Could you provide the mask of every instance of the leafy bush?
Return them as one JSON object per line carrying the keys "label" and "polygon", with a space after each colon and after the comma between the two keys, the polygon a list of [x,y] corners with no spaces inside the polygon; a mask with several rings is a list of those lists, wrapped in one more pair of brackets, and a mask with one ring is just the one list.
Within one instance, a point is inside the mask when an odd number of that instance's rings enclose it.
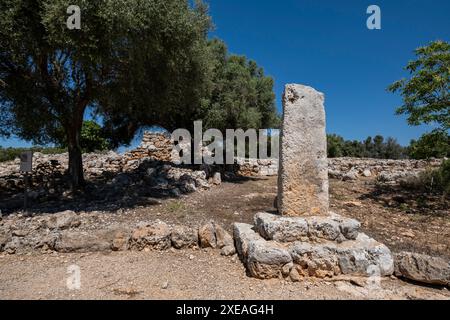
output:
{"label": "leafy bush", "polygon": [[403,180],[400,183],[402,187],[406,189],[419,191],[433,193],[438,193],[443,194],[447,196],[450,195],[450,160],[445,160],[439,168],[434,170],[430,169],[420,173],[417,177],[414,177]]}
{"label": "leafy bush", "polygon": [[408,149],[409,158],[418,159],[437,158],[450,157],[450,137],[447,132],[440,130],[435,130],[430,133],[425,134],[421,136],[419,140],[412,140],[410,145]]}

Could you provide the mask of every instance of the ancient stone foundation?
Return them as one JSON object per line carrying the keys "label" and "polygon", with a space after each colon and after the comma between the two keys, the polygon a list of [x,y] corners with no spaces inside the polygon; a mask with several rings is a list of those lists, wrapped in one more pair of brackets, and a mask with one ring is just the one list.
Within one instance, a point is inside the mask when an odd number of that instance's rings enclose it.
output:
{"label": "ancient stone foundation", "polygon": [[286,277],[296,281],[303,277],[311,276],[321,278],[343,275],[360,276],[371,276],[375,275],[384,276],[391,275],[394,270],[394,262],[390,250],[384,245],[372,239],[359,231],[360,225],[358,221],[334,214],[329,217],[283,217],[267,213],[257,213],[253,225],[238,223],[234,224],[234,234],[237,251],[251,276],[262,279]]}
{"label": "ancient stone foundation", "polygon": [[236,249],[251,276],[262,279],[285,277],[297,282],[301,277],[310,276],[322,278],[342,275],[359,276],[386,276],[394,273],[394,261],[390,250],[384,245],[360,232],[360,223],[355,220],[342,217],[328,211],[329,204],[325,123],[324,96],[312,88],[300,85],[292,84],[286,86],[283,101],[284,112],[282,129],[278,187],[278,208],[280,215],[261,213],[254,215],[254,226],[237,222],[234,226],[234,234]]}

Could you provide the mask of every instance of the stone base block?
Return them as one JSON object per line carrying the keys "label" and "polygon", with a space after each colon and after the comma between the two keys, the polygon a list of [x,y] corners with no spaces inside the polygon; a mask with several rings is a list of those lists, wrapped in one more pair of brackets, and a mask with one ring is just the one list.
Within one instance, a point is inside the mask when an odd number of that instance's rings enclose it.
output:
{"label": "stone base block", "polygon": [[296,217],[285,217],[271,214],[264,212],[255,214],[254,221],[256,231],[267,240],[272,240],[280,242],[307,241],[319,242],[323,240],[327,240],[341,242],[348,240],[355,240],[358,236],[361,224],[357,221],[353,219],[343,217],[336,214],[332,214],[328,217],[324,216]]}
{"label": "stone base block", "polygon": [[296,279],[300,276],[321,278],[341,275],[360,276],[387,276],[394,273],[394,261],[390,250],[384,245],[369,237],[363,233],[359,232],[360,224],[355,220],[335,215],[328,217],[314,217],[298,218],[282,217],[265,213],[258,213],[255,217],[255,226],[239,223],[234,224],[234,235],[237,252],[252,277],[263,279],[282,277]]}

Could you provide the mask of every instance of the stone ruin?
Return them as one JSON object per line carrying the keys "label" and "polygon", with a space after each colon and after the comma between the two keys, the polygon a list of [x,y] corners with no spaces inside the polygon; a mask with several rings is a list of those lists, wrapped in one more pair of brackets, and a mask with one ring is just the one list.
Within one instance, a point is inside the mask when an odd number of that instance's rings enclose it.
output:
{"label": "stone ruin", "polygon": [[236,249],[251,276],[262,279],[282,277],[297,281],[306,276],[310,276],[322,278],[342,275],[357,276],[388,276],[394,272],[394,262],[390,249],[359,231],[361,224],[356,220],[343,217],[329,211],[328,183],[324,102],[324,95],[309,87],[301,85],[291,84],[286,86],[283,98],[283,122],[281,140],[278,188],[278,214],[262,212],[255,215],[253,225],[238,223],[234,224],[234,234]]}

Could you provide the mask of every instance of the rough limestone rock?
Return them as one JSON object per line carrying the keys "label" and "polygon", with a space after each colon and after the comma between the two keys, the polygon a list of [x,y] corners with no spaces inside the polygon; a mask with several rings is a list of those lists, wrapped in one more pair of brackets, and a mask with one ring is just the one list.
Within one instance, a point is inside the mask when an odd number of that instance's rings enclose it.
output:
{"label": "rough limestone rock", "polygon": [[72,228],[78,227],[81,223],[81,222],[77,215],[74,211],[67,210],[67,211],[56,213],[48,218],[47,217],[46,224],[47,228],[52,229],[58,229],[62,230]]}
{"label": "rough limestone rock", "polygon": [[96,252],[109,251],[111,248],[111,244],[115,233],[108,231],[103,231],[94,233],[90,232],[77,232],[68,230],[63,232],[54,245],[54,250],[60,252],[64,253],[79,252]]}
{"label": "rough limestone rock", "polygon": [[212,178],[212,183],[215,185],[220,185],[222,182],[221,174],[220,172],[216,172],[216,174],[215,172]]}
{"label": "rough limestone rock", "polygon": [[327,148],[325,125],[324,95],[310,87],[296,84],[288,84],[285,88],[283,99],[283,123],[281,137],[281,153],[279,169],[278,198],[278,208],[280,213],[285,216],[320,215],[328,215],[329,199]]}
{"label": "rough limestone rock", "polygon": [[115,234],[115,235],[111,245],[111,249],[114,251],[124,251],[128,250],[129,243],[130,239],[130,237],[128,233],[123,231],[120,231]]}
{"label": "rough limestone rock", "polygon": [[253,226],[248,224],[242,223],[235,223],[233,226],[233,234],[235,242],[237,252],[241,260],[245,263],[247,260],[248,255],[249,245],[251,241],[256,241],[264,239],[260,235],[253,230]]}
{"label": "rough limestone rock", "polygon": [[157,221],[148,223],[141,223],[136,230],[133,231],[130,241],[130,248],[133,249],[142,250],[146,248],[157,250],[168,250],[171,246],[171,230],[169,226],[165,223],[158,220]]}
{"label": "rough limestone rock", "polygon": [[172,246],[177,249],[187,248],[191,248],[197,246],[198,244],[198,231],[195,229],[189,227],[183,226],[178,226],[174,227],[171,234],[171,238]]}
{"label": "rough limestone rock", "polygon": [[255,215],[254,219],[255,227],[261,236],[268,240],[272,240],[282,242],[291,242],[304,239],[308,236],[308,224],[305,218],[298,218],[282,217],[263,212],[260,212]]}
{"label": "rough limestone rock", "polygon": [[[276,242],[271,242],[263,240],[258,240],[256,241],[250,241],[248,250],[247,267],[248,270],[251,275],[256,278],[263,279],[277,278],[285,274],[289,274],[292,263],[292,259],[288,251]],[[284,267],[288,264],[288,268]]]}
{"label": "rough limestone rock", "polygon": [[348,241],[342,243],[328,242],[319,244],[315,243],[296,242],[290,246],[289,251],[293,259],[294,263],[300,267],[299,269],[303,275],[321,277],[338,275],[340,274],[358,276],[373,276],[371,275],[385,276],[392,275],[394,269],[394,265],[392,255],[389,249],[384,245],[368,237],[367,235],[360,233],[356,240]]}
{"label": "rough limestone rock", "polygon": [[217,247],[217,243],[215,231],[215,227],[213,222],[210,222],[200,227],[198,231],[198,235],[201,248],[209,248],[207,247],[215,248]]}
{"label": "rough limestone rock", "polygon": [[448,286],[450,287],[450,262],[438,257],[433,257],[421,254],[408,252],[402,252],[395,255],[395,276],[402,277],[412,280],[428,284]]}
{"label": "rough limestone rock", "polygon": [[[321,278],[339,275],[366,276],[384,276],[391,275],[395,269],[391,252],[387,247],[364,234],[359,232],[360,224],[356,220],[350,219],[331,213],[329,217],[283,217],[267,213],[258,213],[255,217],[255,228],[248,224],[234,223],[234,235],[237,251],[251,276],[264,279],[282,276],[298,282],[301,277],[309,276]],[[304,236],[295,236],[297,231]],[[298,241],[293,239],[303,238]]]}
{"label": "rough limestone rock", "polygon": [[310,237],[314,238],[318,238],[328,240],[333,240],[331,241],[337,240],[341,233],[340,230],[340,226],[338,222],[328,217],[311,217],[308,222],[309,228]]}
{"label": "rough limestone rock", "polygon": [[231,235],[223,228],[219,225],[215,223],[215,231],[217,247],[221,249],[228,246],[229,247],[234,247],[234,241]]}
{"label": "rough limestone rock", "polygon": [[254,220],[255,228],[264,239],[277,241],[283,243],[287,242],[302,241],[310,240],[315,241],[319,239],[338,241],[353,240],[358,236],[361,224],[357,221],[353,219],[343,217],[333,213],[328,217],[324,217],[320,216],[316,217],[284,217],[264,212],[260,212],[255,215]]}
{"label": "rough limestone rock", "polygon": [[236,252],[235,246],[233,245],[231,246],[226,246],[221,249],[221,255],[226,256],[231,256],[235,254]]}

